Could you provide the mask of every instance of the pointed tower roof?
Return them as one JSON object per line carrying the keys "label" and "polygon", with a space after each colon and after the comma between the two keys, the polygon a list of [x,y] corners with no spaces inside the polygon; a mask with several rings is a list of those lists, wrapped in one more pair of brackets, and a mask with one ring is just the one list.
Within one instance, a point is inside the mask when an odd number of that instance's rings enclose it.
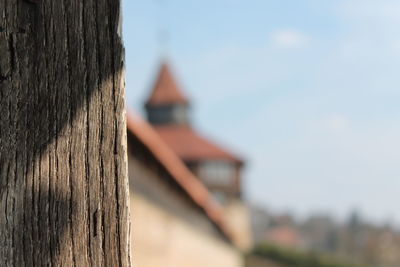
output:
{"label": "pointed tower roof", "polygon": [[155,85],[147,101],[146,100],[146,105],[150,105],[153,106],[157,105],[176,104],[188,104],[189,101],[180,88],[177,83],[172,73],[168,64],[165,61],[161,66],[158,77],[156,81]]}

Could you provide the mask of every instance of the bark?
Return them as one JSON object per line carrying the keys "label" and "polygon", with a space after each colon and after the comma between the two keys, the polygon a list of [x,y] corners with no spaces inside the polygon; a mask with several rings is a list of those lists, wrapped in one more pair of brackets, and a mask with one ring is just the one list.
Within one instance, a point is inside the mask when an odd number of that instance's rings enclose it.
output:
{"label": "bark", "polygon": [[126,156],[126,130],[124,108],[123,47],[119,33],[120,11],[120,0],[40,0],[36,3],[20,0],[0,0],[0,266],[129,266],[128,195]]}

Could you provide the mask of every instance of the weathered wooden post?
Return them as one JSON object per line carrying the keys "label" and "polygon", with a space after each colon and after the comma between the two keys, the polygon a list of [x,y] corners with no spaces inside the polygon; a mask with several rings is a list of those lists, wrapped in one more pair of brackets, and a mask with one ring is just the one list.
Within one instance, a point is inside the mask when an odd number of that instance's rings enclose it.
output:
{"label": "weathered wooden post", "polygon": [[123,45],[119,34],[120,0],[0,0],[0,266],[129,266],[128,200],[124,100]]}

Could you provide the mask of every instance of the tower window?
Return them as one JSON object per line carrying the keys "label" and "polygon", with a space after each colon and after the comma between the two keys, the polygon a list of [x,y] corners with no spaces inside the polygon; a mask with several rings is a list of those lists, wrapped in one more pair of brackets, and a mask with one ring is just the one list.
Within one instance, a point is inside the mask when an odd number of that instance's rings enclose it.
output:
{"label": "tower window", "polygon": [[174,120],[178,123],[187,123],[188,121],[188,107],[184,105],[175,105],[173,108],[173,116]]}
{"label": "tower window", "polygon": [[212,161],[206,162],[201,164],[200,168],[199,175],[203,181],[207,184],[212,185],[223,186],[227,186],[232,184],[235,174],[235,169],[233,164],[229,162],[221,161]]}
{"label": "tower window", "polygon": [[171,105],[151,106],[146,106],[149,121],[154,124],[185,124],[189,123],[189,106],[182,104],[169,104]]}

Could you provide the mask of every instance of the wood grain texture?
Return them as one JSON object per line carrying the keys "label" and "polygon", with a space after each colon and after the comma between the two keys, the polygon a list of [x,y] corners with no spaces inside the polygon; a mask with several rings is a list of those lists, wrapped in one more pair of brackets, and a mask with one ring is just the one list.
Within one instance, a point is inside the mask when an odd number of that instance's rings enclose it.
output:
{"label": "wood grain texture", "polygon": [[124,51],[119,31],[120,15],[120,0],[41,0],[36,4],[21,0],[0,0],[0,266],[129,266],[129,240],[128,187],[126,157],[126,129],[124,99]]}

